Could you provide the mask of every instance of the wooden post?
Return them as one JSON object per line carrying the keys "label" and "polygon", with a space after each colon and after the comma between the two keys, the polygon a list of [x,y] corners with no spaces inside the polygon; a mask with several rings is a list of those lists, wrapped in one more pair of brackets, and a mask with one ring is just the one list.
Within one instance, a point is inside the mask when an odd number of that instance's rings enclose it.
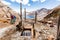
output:
{"label": "wooden post", "polygon": [[57,40],[60,40],[60,10],[58,10],[58,16],[59,14],[58,19],[57,31]]}
{"label": "wooden post", "polygon": [[20,14],[21,24],[20,24],[22,27],[22,3],[20,3]]}
{"label": "wooden post", "polygon": [[24,8],[24,14],[25,12],[24,17],[24,21],[26,21],[26,8]]}
{"label": "wooden post", "polygon": [[37,12],[35,12],[35,24],[37,21]]}
{"label": "wooden post", "polygon": [[35,34],[34,23],[31,25],[33,25],[32,30],[32,37],[35,38]]}
{"label": "wooden post", "polygon": [[57,40],[60,40],[59,36],[60,38],[60,16],[59,14],[58,23],[57,34]]}

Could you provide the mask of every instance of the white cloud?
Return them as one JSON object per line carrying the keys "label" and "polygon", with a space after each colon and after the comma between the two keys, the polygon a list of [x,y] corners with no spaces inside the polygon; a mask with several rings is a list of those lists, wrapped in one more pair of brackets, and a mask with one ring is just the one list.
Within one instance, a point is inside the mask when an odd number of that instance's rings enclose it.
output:
{"label": "white cloud", "polygon": [[29,2],[29,0],[10,0],[13,2],[22,3],[23,5],[27,5]]}
{"label": "white cloud", "polygon": [[23,5],[27,5],[29,2],[29,0],[23,0],[22,3]]}
{"label": "white cloud", "polygon": [[31,0],[34,2],[40,1],[38,0]]}
{"label": "white cloud", "polygon": [[31,6],[31,4],[28,4],[28,6]]}
{"label": "white cloud", "polygon": [[10,0],[13,2],[22,3],[24,5],[29,5],[28,2],[29,4],[29,0]]}
{"label": "white cloud", "polygon": [[5,4],[6,5],[11,5],[11,3],[3,0],[1,2]]}
{"label": "white cloud", "polygon": [[9,1],[20,3],[21,0],[11,0]]}
{"label": "white cloud", "polygon": [[60,0],[56,0],[59,1],[60,1]]}
{"label": "white cloud", "polygon": [[32,0],[33,2],[37,2],[37,1],[42,3],[43,2],[47,1],[45,0]]}
{"label": "white cloud", "polygon": [[40,0],[40,2],[45,2],[47,0]]}
{"label": "white cloud", "polygon": [[15,2],[15,0],[10,0],[13,2]]}
{"label": "white cloud", "polygon": [[20,0],[14,0],[18,3],[20,3]]}

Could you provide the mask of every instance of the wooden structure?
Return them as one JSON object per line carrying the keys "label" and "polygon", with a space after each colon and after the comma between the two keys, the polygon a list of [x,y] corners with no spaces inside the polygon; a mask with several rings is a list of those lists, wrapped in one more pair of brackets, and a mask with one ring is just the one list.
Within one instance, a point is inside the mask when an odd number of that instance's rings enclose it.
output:
{"label": "wooden structure", "polygon": [[35,38],[35,34],[34,23],[31,23],[32,26],[29,27],[25,26],[23,30],[21,36],[25,30],[27,30],[31,31],[31,34],[32,38]]}
{"label": "wooden structure", "polygon": [[[20,15],[21,23],[18,25],[22,26],[22,3],[20,3]],[[22,1],[23,0],[21,0],[21,1]]]}
{"label": "wooden structure", "polygon": [[57,40],[60,40],[60,17],[59,15],[58,24],[57,35]]}
{"label": "wooden structure", "polygon": [[[55,9],[57,8],[53,9],[45,18],[47,19],[53,16],[54,17],[58,17],[59,16],[58,24],[57,29],[57,40],[60,40],[60,26],[59,28],[60,24],[60,12],[59,14],[60,10],[59,12],[60,8]],[[35,38],[35,34],[34,23],[32,23],[32,27],[31,28],[27,27],[23,27],[23,29],[22,34],[24,30],[30,30],[32,35],[33,40]],[[22,26],[22,7],[22,3],[20,3],[20,13],[21,23],[20,21],[21,24],[18,24]],[[25,15],[24,13],[25,16],[24,19],[26,22],[26,9],[25,7],[24,11]],[[35,13],[35,24],[37,21],[37,13]],[[47,23],[49,22],[45,22],[43,21],[41,22]]]}
{"label": "wooden structure", "polygon": [[35,24],[37,21],[37,11],[35,14]]}
{"label": "wooden structure", "polygon": [[26,8],[24,8],[24,21],[26,21]]}

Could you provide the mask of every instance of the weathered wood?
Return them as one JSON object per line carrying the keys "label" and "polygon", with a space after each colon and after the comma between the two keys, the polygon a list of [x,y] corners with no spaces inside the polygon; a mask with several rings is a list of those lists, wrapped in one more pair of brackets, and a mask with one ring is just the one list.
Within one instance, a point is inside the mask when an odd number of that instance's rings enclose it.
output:
{"label": "weathered wood", "polygon": [[35,24],[37,21],[37,11],[35,14]]}
{"label": "weathered wood", "polygon": [[57,40],[60,40],[60,15],[58,19],[58,23],[57,34]]}
{"label": "weathered wood", "polygon": [[33,38],[35,38],[35,34],[34,23],[32,24],[33,26],[32,30],[33,29],[32,31],[33,33]]}
{"label": "weathered wood", "polygon": [[18,25],[16,25],[18,31],[21,31],[22,29],[22,3],[20,3],[20,21]]}
{"label": "weathered wood", "polygon": [[22,27],[22,3],[20,3],[20,13],[21,25]]}
{"label": "weathered wood", "polygon": [[26,20],[26,8],[24,8],[24,14],[25,12],[24,17],[25,15],[24,20],[25,22]]}

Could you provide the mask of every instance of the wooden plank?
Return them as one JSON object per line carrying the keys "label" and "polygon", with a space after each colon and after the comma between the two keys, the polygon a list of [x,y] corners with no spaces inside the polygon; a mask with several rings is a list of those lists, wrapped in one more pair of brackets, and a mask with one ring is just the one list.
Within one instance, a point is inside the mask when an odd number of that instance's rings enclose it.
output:
{"label": "wooden plank", "polygon": [[24,14],[25,12],[24,16],[25,14],[24,20],[26,23],[26,8],[24,8]]}
{"label": "wooden plank", "polygon": [[35,24],[37,21],[37,11],[35,14]]}
{"label": "wooden plank", "polygon": [[59,36],[60,38],[60,15],[58,19],[58,23],[57,34],[57,40],[60,40]]}

